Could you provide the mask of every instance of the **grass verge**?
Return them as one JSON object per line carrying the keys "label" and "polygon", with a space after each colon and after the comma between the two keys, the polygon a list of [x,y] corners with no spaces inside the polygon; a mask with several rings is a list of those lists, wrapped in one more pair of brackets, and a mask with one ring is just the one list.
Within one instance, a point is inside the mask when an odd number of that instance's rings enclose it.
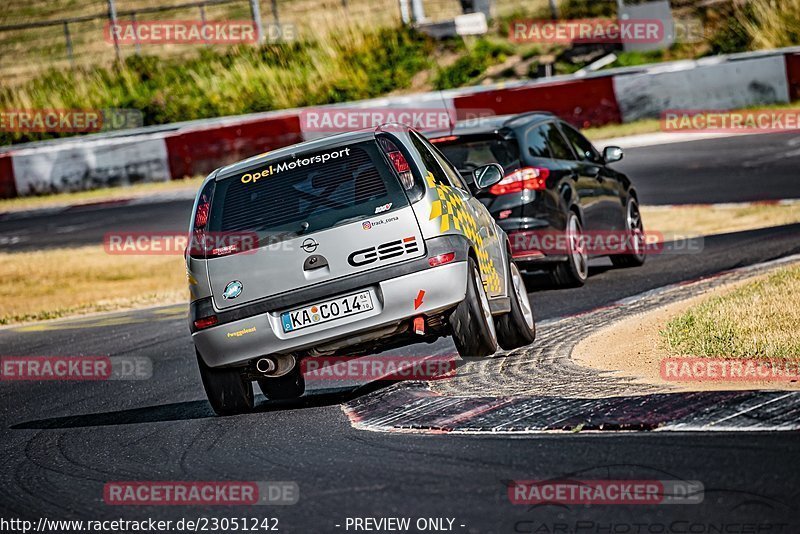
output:
{"label": "grass verge", "polygon": [[672,354],[716,357],[800,359],[800,331],[796,328],[800,321],[800,265],[778,271],[765,278],[759,279],[737,288],[726,294],[714,297],[693,307],[669,321],[660,334],[666,349]]}
{"label": "grass verge", "polygon": [[0,254],[0,325],[58,318],[68,316],[186,302],[188,297],[183,256],[116,256],[107,254],[101,246],[89,246],[72,249]]}
{"label": "grass verge", "polygon": [[668,240],[672,237],[684,237],[709,235],[800,223],[800,202],[782,205],[766,204],[706,206],[680,206],[676,207],[642,206],[641,211],[646,230],[654,233],[658,232]]}

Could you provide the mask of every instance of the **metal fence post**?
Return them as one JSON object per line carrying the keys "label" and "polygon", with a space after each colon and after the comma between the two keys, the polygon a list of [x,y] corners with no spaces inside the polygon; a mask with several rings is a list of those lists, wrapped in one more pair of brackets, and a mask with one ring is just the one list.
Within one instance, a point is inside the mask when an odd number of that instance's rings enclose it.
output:
{"label": "metal fence post", "polygon": [[425,19],[424,5],[422,0],[411,0],[412,14],[414,22],[423,22]]}
{"label": "metal fence post", "polygon": [[280,24],[278,8],[277,0],[271,0],[271,4],[272,14],[276,24]]}
{"label": "metal fence post", "polygon": [[557,5],[556,0],[549,0],[549,3],[551,15],[552,19],[555,20],[559,19],[559,13]]}
{"label": "metal fence post", "polygon": [[411,20],[409,10],[408,0],[398,0],[399,4],[400,14],[402,22],[405,25],[409,24]]}
{"label": "metal fence post", "polygon": [[138,56],[141,52],[141,46],[138,37],[137,27],[136,20],[136,16],[135,12],[131,14],[131,20],[134,34],[135,46],[135,51]]}
{"label": "metal fence post", "polygon": [[250,0],[250,5],[252,18],[255,26],[257,43],[261,43],[263,39],[263,25],[261,17],[260,10],[259,0]]}
{"label": "metal fence post", "polygon": [[67,55],[71,65],[74,66],[73,45],[67,21],[63,21],[63,29],[66,43],[66,47]]}
{"label": "metal fence post", "polygon": [[116,58],[118,62],[120,59],[120,48],[117,33],[114,29],[117,24],[117,14],[115,5],[114,0],[108,0],[109,15],[109,19],[111,26],[111,33],[113,38],[115,50]]}
{"label": "metal fence post", "polygon": [[205,37],[205,33],[204,32],[207,20],[206,21],[205,5],[201,4],[199,7],[201,22],[201,33],[206,46],[209,46],[209,44]]}

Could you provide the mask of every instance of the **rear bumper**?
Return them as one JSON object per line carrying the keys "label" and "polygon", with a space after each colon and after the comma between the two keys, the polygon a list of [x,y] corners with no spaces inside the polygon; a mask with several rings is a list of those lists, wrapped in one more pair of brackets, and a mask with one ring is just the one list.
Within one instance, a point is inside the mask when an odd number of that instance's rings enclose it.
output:
{"label": "rear bumper", "polygon": [[[459,261],[445,265],[384,280],[361,287],[355,291],[370,290],[375,306],[371,311],[284,334],[279,315],[288,309],[261,313],[192,333],[194,343],[207,365],[214,367],[244,363],[258,357],[269,354],[284,354],[306,350],[318,345],[349,338],[356,339],[358,334],[397,324],[419,315],[436,313],[452,308],[466,297],[467,261]],[[421,290],[425,292],[420,306],[416,310],[413,306]],[[355,292],[348,291],[340,294],[331,294],[321,301]]]}

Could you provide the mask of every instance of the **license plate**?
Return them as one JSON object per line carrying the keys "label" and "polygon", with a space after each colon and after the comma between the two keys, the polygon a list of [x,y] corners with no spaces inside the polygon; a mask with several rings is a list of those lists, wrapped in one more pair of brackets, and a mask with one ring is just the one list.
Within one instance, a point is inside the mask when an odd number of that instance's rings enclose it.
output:
{"label": "license plate", "polygon": [[354,315],[372,310],[373,305],[369,290],[357,293],[290,311],[280,314],[284,332],[290,332],[331,321],[337,319]]}

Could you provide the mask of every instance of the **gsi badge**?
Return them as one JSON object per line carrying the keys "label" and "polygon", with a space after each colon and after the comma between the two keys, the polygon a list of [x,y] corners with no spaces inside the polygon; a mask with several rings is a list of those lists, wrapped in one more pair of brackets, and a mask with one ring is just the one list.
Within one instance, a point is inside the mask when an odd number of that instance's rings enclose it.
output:
{"label": "gsi badge", "polygon": [[418,251],[418,246],[415,237],[411,236],[398,240],[388,242],[375,247],[371,247],[353,252],[348,257],[348,263],[355,267],[366,265],[380,260],[381,261],[396,257],[405,254],[410,254]]}

